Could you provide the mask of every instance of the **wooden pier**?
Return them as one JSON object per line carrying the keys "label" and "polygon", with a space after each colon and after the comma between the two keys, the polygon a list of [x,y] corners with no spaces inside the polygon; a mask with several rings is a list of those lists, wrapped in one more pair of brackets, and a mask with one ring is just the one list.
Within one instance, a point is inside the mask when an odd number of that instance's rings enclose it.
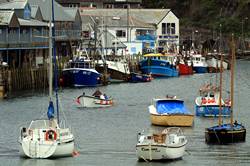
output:
{"label": "wooden pier", "polygon": [[7,94],[17,90],[39,89],[47,88],[48,86],[48,72],[46,68],[20,68],[16,69],[4,69],[0,70],[0,98],[4,98]]}

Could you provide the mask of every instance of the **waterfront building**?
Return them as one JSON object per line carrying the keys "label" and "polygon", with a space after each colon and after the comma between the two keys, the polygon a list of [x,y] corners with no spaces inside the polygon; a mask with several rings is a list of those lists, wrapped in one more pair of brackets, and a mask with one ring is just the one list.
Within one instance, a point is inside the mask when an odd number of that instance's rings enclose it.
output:
{"label": "waterfront building", "polygon": [[[164,51],[178,51],[179,39],[179,19],[175,15],[170,9],[114,9],[86,9],[81,11],[81,15],[83,20],[88,16],[94,18],[98,18],[104,23],[104,27],[109,31],[116,37],[127,45],[127,50],[129,54],[138,53],[135,49],[136,48],[134,43],[141,43],[143,52],[152,52],[155,47],[159,52]],[[84,21],[83,24],[90,24]]]}
{"label": "waterfront building", "polygon": [[55,0],[63,6],[68,7],[78,7],[82,9],[87,8],[125,8],[129,7],[130,8],[141,8],[142,2],[142,0],[70,0],[72,1],[64,0]]}
{"label": "waterfront building", "polygon": [[[10,2],[0,3],[0,60],[7,62],[9,66],[14,68],[18,67],[20,68],[26,65],[39,67],[45,63],[45,59],[48,55],[48,25],[50,14],[51,4],[51,0],[42,0],[44,1],[36,0],[15,0]],[[61,6],[55,2],[55,22],[56,34],[57,56],[64,56],[71,55],[74,50],[72,50],[72,45],[76,45],[81,38],[81,18],[78,9],[66,8]]]}

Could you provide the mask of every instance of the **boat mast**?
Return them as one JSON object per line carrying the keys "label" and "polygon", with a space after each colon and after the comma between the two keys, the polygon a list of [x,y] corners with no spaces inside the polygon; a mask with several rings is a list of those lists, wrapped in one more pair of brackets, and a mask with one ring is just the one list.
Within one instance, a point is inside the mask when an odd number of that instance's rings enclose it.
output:
{"label": "boat mast", "polygon": [[50,18],[49,23],[49,97],[50,99],[48,100],[52,101],[52,97],[53,85],[52,86],[53,82],[53,66],[52,62],[53,64],[52,59],[52,23]]}
{"label": "boat mast", "polygon": [[231,94],[230,99],[231,104],[230,111],[230,116],[231,114],[230,123],[232,127],[233,125],[233,114],[234,98],[234,73],[235,57],[235,47],[234,36],[232,33],[232,46],[231,50],[232,48],[231,52],[232,50],[231,54],[232,53],[231,57],[232,55],[231,60],[231,88],[230,92],[231,90],[230,96]]}
{"label": "boat mast", "polygon": [[221,103],[222,97],[222,76],[223,76],[222,74],[223,70],[222,72],[222,67],[223,57],[221,51],[221,23],[220,26],[220,41],[219,46],[220,62],[220,80],[219,85],[220,83],[219,90],[220,90],[219,93],[219,115],[218,122],[220,127],[222,124],[222,115],[221,117],[222,113],[222,108],[221,104],[223,103]]}
{"label": "boat mast", "polygon": [[59,124],[59,111],[58,96],[58,84],[57,80],[58,74],[56,58],[55,40],[55,23],[54,8],[54,0],[52,0],[52,25],[53,23],[52,30],[52,37],[51,41],[52,40],[53,49],[53,53],[54,69],[54,80],[55,84],[54,82],[55,87],[53,88],[55,88],[56,98],[56,104],[57,118],[58,126]]}

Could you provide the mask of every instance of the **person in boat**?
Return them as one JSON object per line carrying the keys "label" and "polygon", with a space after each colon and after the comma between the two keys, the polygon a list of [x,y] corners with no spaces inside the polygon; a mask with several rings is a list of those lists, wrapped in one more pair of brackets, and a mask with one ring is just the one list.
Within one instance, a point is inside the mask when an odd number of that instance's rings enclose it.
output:
{"label": "person in boat", "polygon": [[105,96],[102,94],[101,93],[100,98],[101,100],[105,100]]}
{"label": "person in boat", "polygon": [[95,97],[100,97],[102,94],[102,92],[98,89],[91,95]]}
{"label": "person in boat", "polygon": [[108,101],[108,96],[104,93],[103,95],[106,101],[107,99]]}

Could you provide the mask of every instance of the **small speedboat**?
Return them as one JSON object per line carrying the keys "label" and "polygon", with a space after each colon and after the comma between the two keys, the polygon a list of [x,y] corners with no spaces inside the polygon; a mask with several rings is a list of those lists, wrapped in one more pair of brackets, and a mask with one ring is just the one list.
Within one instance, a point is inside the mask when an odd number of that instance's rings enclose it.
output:
{"label": "small speedboat", "polygon": [[183,157],[185,151],[185,147],[187,143],[188,142],[181,129],[176,127],[165,128],[161,133],[146,134],[140,133],[138,135],[138,142],[136,146],[136,154],[139,160],[151,161],[154,160],[161,160],[178,159]]}
{"label": "small speedboat", "polygon": [[84,93],[81,95],[77,97],[76,102],[79,107],[98,108],[101,107],[109,107],[113,105],[113,101],[112,97],[108,97],[105,93],[101,93],[98,89],[94,94],[91,95],[87,95]]}

